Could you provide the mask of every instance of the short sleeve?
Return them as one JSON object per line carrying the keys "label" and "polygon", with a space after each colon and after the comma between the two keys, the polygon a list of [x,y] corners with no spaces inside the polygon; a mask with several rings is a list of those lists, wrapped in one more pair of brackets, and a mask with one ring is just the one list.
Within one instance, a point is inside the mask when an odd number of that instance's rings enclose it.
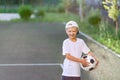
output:
{"label": "short sleeve", "polygon": [[70,48],[68,42],[65,40],[63,43],[62,50],[62,54],[65,55],[67,54],[65,53],[70,53]]}
{"label": "short sleeve", "polygon": [[83,39],[82,44],[82,52],[86,54],[86,52],[87,54],[90,50],[84,41]]}

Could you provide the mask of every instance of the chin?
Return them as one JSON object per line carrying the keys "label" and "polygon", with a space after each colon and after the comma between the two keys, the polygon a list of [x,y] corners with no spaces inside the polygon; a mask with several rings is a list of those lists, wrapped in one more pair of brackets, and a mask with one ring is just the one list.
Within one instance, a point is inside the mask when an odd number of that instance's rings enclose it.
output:
{"label": "chin", "polygon": [[71,39],[75,39],[77,37],[68,37]]}

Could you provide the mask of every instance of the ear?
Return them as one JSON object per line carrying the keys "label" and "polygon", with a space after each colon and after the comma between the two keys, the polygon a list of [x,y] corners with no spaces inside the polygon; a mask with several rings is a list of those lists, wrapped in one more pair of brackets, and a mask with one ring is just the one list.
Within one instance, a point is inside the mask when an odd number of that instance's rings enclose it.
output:
{"label": "ear", "polygon": [[79,30],[77,33],[78,36],[79,32]]}

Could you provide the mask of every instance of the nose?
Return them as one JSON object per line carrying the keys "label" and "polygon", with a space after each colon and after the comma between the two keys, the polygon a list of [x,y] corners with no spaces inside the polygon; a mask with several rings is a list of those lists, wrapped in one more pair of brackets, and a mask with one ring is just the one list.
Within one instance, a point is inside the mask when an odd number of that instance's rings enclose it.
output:
{"label": "nose", "polygon": [[72,35],[75,33],[71,32],[69,33]]}

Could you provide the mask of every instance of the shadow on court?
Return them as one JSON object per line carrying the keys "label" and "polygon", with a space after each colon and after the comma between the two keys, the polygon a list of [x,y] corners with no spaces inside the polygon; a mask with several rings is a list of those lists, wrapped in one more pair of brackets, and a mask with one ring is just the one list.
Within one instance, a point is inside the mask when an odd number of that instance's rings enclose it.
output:
{"label": "shadow on court", "polygon": [[0,80],[60,80],[61,76],[62,69],[60,65],[61,64],[63,59],[62,60],[61,50],[62,42],[65,38],[64,26],[63,24],[55,23],[0,23]]}

